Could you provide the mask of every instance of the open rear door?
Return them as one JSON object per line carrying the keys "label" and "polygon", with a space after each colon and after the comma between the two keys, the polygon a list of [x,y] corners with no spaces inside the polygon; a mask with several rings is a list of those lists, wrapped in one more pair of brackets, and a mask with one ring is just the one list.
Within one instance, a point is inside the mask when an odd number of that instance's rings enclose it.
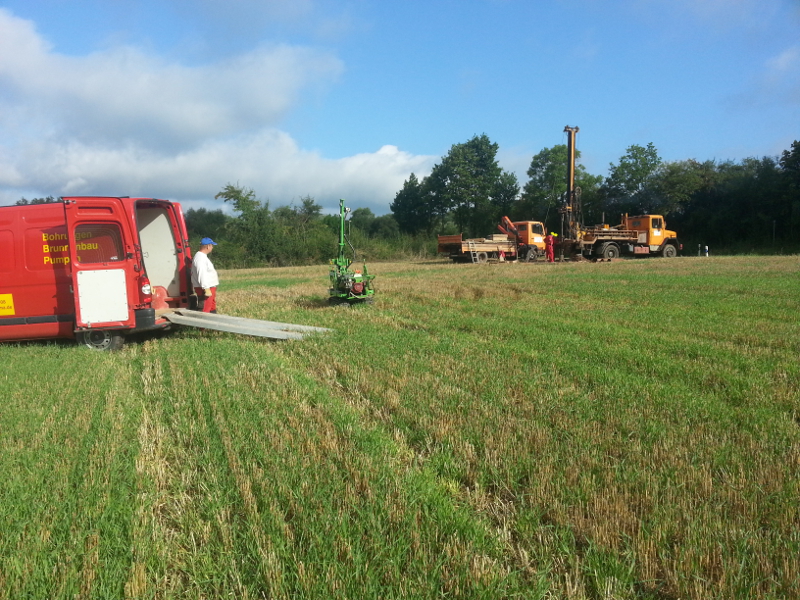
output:
{"label": "open rear door", "polygon": [[138,230],[138,242],[141,248],[142,261],[153,291],[153,309],[158,309],[188,307],[190,293],[191,263],[184,220],[179,205],[166,201],[151,199],[137,199],[135,204],[136,226]]}
{"label": "open rear door", "polygon": [[70,198],[64,200],[68,235],[71,272],[76,315],[76,328],[129,329],[135,326],[135,317],[132,306],[136,283],[133,244],[122,202],[116,198]]}

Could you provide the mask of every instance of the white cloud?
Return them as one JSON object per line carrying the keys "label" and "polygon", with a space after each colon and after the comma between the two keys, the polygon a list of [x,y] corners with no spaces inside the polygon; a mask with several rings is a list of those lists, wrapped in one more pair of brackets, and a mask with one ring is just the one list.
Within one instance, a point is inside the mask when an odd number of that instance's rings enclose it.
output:
{"label": "white cloud", "polygon": [[200,23],[200,27],[212,35],[220,34],[248,39],[257,39],[267,30],[276,30],[284,34],[288,31],[305,31],[320,40],[338,40],[363,24],[354,6],[334,0],[171,0],[184,19],[188,18]]}
{"label": "white cloud", "polygon": [[[741,31],[767,31],[773,24],[775,19],[784,9],[787,3],[797,0],[630,0],[631,7],[642,14],[648,15],[651,22],[667,23],[669,28],[679,32],[687,24],[702,25],[706,31],[706,35],[728,33],[734,30]],[[671,20],[677,18],[677,23]]]}
{"label": "white cloud", "polygon": [[232,31],[255,30],[262,28],[271,22],[290,23],[304,22],[313,17],[316,8],[314,0],[169,0],[180,12],[186,18],[198,17],[212,26],[221,27]]}
{"label": "white cloud", "polygon": [[800,105],[800,45],[795,45],[768,59],[763,64],[763,69],[745,91],[734,98],[735,102],[749,106],[763,107],[765,105],[783,104]]}
{"label": "white cloud", "polygon": [[800,70],[800,46],[794,46],[787,49],[780,54],[768,60],[767,65],[769,72],[776,77],[782,77],[795,74]]}
{"label": "white cloud", "polygon": [[334,160],[300,149],[289,135],[276,129],[282,116],[291,110],[309,86],[331,84],[344,69],[340,59],[325,52],[289,46],[264,47],[218,62],[194,67],[167,61],[132,47],[118,47],[78,58],[60,55],[38,34],[33,23],[0,8],[0,202],[9,203],[24,195],[98,194],[164,197],[182,201],[209,199],[227,183],[238,182],[271,199],[274,205],[284,204],[308,194],[318,199],[345,197],[357,206],[360,201],[382,214],[410,172],[424,173],[431,168],[435,157],[415,156],[388,145],[377,151]]}
{"label": "white cloud", "polygon": [[703,20],[717,28],[723,28],[742,24],[753,25],[762,25],[767,23],[780,9],[785,0],[662,0],[667,6],[671,5],[682,13],[692,15]]}
{"label": "white cloud", "polygon": [[764,78],[764,90],[778,100],[787,102],[791,104],[800,105],[800,45],[788,48],[778,55],[768,60],[766,64],[766,70]]}
{"label": "white cloud", "polygon": [[342,71],[342,64],[337,58],[311,49],[285,46],[258,49],[221,62],[195,67],[166,62],[132,47],[122,47],[77,58],[58,55],[36,33],[31,23],[0,9],[0,88],[11,101],[1,102],[0,107],[14,112],[16,120],[23,116],[41,132],[53,130],[80,139],[131,139],[174,146],[196,142],[208,136],[226,135],[276,123],[296,101],[299,91],[308,85],[335,80]]}
{"label": "white cloud", "polygon": [[64,145],[50,142],[29,145],[16,165],[10,165],[7,173],[0,169],[0,187],[42,190],[35,195],[64,194],[152,196],[181,200],[210,200],[226,183],[237,183],[254,189],[260,197],[270,199],[273,206],[287,204],[309,194],[320,202],[345,197],[356,206],[368,206],[378,213],[384,213],[411,171],[427,175],[436,157],[410,155],[393,146],[385,146],[377,151],[334,160],[324,158],[317,153],[301,150],[288,134],[272,129],[267,129],[255,134],[220,140],[209,140],[192,149],[171,155],[164,155],[135,144],[117,147],[100,147],[74,142]]}

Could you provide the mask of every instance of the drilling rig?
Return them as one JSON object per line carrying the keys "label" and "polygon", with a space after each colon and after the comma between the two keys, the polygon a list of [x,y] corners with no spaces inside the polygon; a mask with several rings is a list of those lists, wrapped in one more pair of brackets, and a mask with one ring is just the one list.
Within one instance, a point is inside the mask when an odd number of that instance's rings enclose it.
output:
{"label": "drilling rig", "polygon": [[573,253],[576,245],[582,237],[583,229],[583,219],[581,197],[581,189],[575,187],[575,169],[576,135],[579,131],[579,127],[566,126],[564,130],[568,135],[567,152],[567,174],[566,179],[567,189],[561,206],[558,211],[560,215],[560,239],[558,244],[561,261],[565,251]]}
{"label": "drilling rig", "polygon": [[572,259],[590,258],[596,260],[612,260],[622,255],[676,257],[682,248],[675,231],[667,230],[665,218],[660,215],[621,215],[620,225],[610,226],[606,224],[584,227],[581,194],[581,190],[575,186],[575,173],[576,135],[580,128],[566,126],[564,130],[568,135],[567,182],[567,190],[558,212],[561,216],[561,237],[558,243],[560,260],[564,259],[565,252]]}
{"label": "drilling rig", "polygon": [[[337,257],[331,260],[329,298],[329,303],[343,303],[372,302],[372,297],[374,293],[372,282],[375,276],[368,273],[365,261],[361,270],[350,270],[350,266],[356,261],[356,252],[345,233],[345,227],[346,217],[350,210],[345,204],[345,200],[340,198],[340,221],[338,251]],[[349,245],[353,255],[353,261],[346,256],[345,245]]]}

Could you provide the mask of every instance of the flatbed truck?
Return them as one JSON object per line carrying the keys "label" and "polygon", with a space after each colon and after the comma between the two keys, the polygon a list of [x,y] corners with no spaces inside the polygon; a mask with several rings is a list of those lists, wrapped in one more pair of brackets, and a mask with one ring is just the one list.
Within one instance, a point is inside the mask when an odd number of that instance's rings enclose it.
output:
{"label": "flatbed truck", "polygon": [[502,256],[506,260],[525,260],[532,261],[544,255],[544,241],[545,231],[543,222],[533,221],[520,221],[512,222],[506,216],[497,227],[502,233],[480,238],[463,239],[463,234],[451,235],[439,235],[437,253],[446,254],[454,262],[472,262],[481,263],[493,260],[499,260]]}

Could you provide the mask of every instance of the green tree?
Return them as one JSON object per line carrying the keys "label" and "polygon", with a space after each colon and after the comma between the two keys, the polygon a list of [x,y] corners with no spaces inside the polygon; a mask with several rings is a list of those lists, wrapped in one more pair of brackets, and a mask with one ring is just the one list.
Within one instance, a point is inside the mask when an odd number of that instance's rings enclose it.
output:
{"label": "green tree", "polygon": [[783,151],[779,163],[784,176],[792,183],[794,193],[800,194],[800,141],[794,141],[791,146],[791,149]]}
{"label": "green tree", "polygon": [[781,175],[783,182],[783,195],[789,216],[788,224],[788,239],[795,241],[800,240],[800,141],[794,141],[791,146],[791,149],[783,151],[779,162],[781,171]]}
{"label": "green tree", "polygon": [[[238,214],[234,220],[230,222],[228,229],[232,242],[239,245],[243,249],[245,261],[270,261],[274,259],[280,246],[276,224],[271,214],[268,201],[261,202],[256,197],[255,192],[251,189],[236,185],[228,184],[214,197],[231,203]],[[223,254],[227,251],[223,246],[218,254]]]}
{"label": "green tree", "polygon": [[650,212],[669,216],[683,213],[698,192],[709,185],[713,179],[715,166],[712,160],[701,163],[693,159],[663,163],[654,174],[651,180],[651,195]]}
{"label": "green tree", "polygon": [[[566,184],[568,153],[567,146],[563,144],[548,148],[544,148],[532,158],[527,174],[529,178],[528,182],[524,185],[520,201],[515,215],[516,219],[537,220],[547,220],[551,212],[555,213],[566,191]],[[576,161],[580,156],[580,152],[576,150]]]}
{"label": "green tree", "polygon": [[432,205],[428,202],[429,198],[428,186],[420,182],[413,172],[404,183],[403,188],[396,195],[390,207],[400,231],[410,234],[415,234],[421,231],[428,231],[432,228],[433,218]]}
{"label": "green tree", "polygon": [[[529,178],[523,189],[520,200],[515,207],[513,216],[514,220],[543,220],[550,230],[556,228],[559,222],[557,210],[566,192],[567,186],[567,173],[568,149],[564,143],[550,148],[545,148],[532,158],[527,174]],[[591,175],[579,161],[581,154],[577,149],[575,155],[575,186],[581,189],[584,206],[584,214],[591,213],[592,203],[598,188],[603,180],[602,176]]]}
{"label": "green tree", "polygon": [[317,220],[321,217],[322,206],[317,203],[314,198],[309,195],[301,198],[301,205],[297,211],[302,224],[307,224]]}
{"label": "green tree", "polygon": [[435,165],[429,178],[430,182],[428,189],[433,202],[434,210],[442,218],[451,210],[459,228],[468,235],[483,233],[494,227],[497,216],[497,209],[491,202],[502,187],[499,182],[503,172],[496,160],[498,145],[484,134],[474,137],[467,142],[453,145],[440,164]]}
{"label": "green tree", "polygon": [[301,206],[280,206],[272,212],[276,239],[278,243],[273,250],[271,260],[279,264],[304,264],[324,260],[329,257],[331,250],[331,230],[321,214],[322,207],[310,196],[301,198]]}
{"label": "green tree", "polygon": [[502,170],[496,183],[496,187],[491,199],[491,203],[496,207],[494,221],[499,222],[500,218],[505,215],[509,215],[513,206],[518,202],[518,198],[520,191],[519,183],[514,173]]}
{"label": "green tree", "polygon": [[369,208],[363,207],[362,208],[358,208],[353,211],[350,217],[350,223],[352,227],[356,227],[363,232],[368,234],[372,224],[376,218],[373,212]]}
{"label": "green tree", "polygon": [[189,209],[185,214],[185,221],[190,238],[199,237],[210,237],[216,240],[224,235],[225,229],[231,220],[221,209],[210,211],[205,208]]}
{"label": "green tree", "polygon": [[55,203],[60,201],[51,195],[46,197],[39,197],[31,199],[30,201],[23,197],[14,204],[18,205],[33,205],[42,204]]}
{"label": "green tree", "polygon": [[790,239],[791,207],[785,202],[781,192],[784,183],[777,159],[772,157],[746,158],[740,162],[727,161],[715,165],[711,162],[703,163],[700,172],[702,183],[691,195],[691,199],[680,212],[676,212],[671,223],[684,240],[737,251],[771,247],[772,243]]}
{"label": "green tree", "polygon": [[272,213],[272,217],[283,226],[289,229],[304,231],[320,223],[322,206],[316,203],[313,197],[307,196],[301,199],[301,206],[290,205],[277,207]]}
{"label": "green tree", "polygon": [[657,206],[657,200],[653,186],[653,181],[662,162],[652,142],[645,147],[634,145],[630,146],[617,165],[609,164],[610,173],[603,186],[605,194],[605,208],[611,211],[615,210],[619,212],[642,213],[653,212],[653,208]]}
{"label": "green tree", "polygon": [[222,199],[226,202],[231,202],[235,211],[240,213],[240,215],[246,215],[251,212],[263,208],[262,203],[256,199],[255,192],[251,189],[242,187],[238,185],[227,184],[220,192],[215,195],[215,199]]}
{"label": "green tree", "polygon": [[371,223],[369,232],[371,237],[385,240],[394,239],[400,236],[399,224],[393,215],[387,214],[375,218]]}

